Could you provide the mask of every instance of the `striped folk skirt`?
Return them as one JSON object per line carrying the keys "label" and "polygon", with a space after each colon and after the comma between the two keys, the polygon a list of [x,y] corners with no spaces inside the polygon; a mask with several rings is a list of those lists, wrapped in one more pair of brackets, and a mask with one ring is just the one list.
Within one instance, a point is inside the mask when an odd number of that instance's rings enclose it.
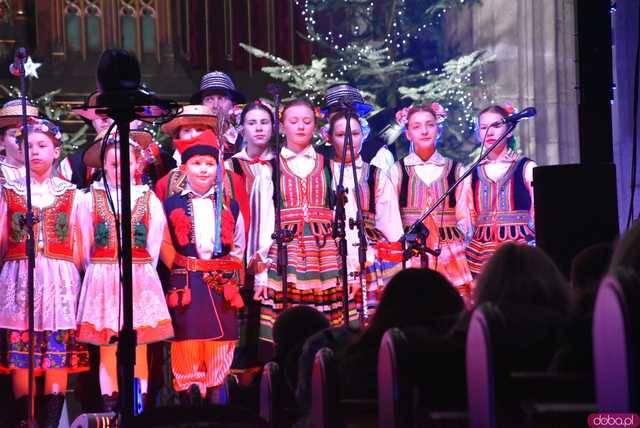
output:
{"label": "striped folk skirt", "polygon": [[494,226],[481,226],[475,229],[473,238],[466,247],[465,252],[469,267],[474,277],[478,276],[481,272],[485,264],[493,255],[502,244],[509,242],[527,245],[535,245],[535,234],[530,228],[520,225],[496,225]]}
{"label": "striped folk skirt", "polygon": [[[288,307],[299,305],[312,306],[325,315],[333,326],[340,326],[343,322],[342,288],[338,280],[340,262],[335,240],[329,236],[319,238],[312,234],[309,224],[305,224],[303,233],[297,236],[287,245],[288,255],[287,276],[288,288]],[[282,279],[277,272],[277,244],[271,247],[269,254],[270,263],[268,273],[267,298],[262,303],[260,314],[260,339],[265,341],[272,342],[272,327],[279,313],[284,309],[282,289]],[[349,301],[349,320],[358,320],[355,302]]]}

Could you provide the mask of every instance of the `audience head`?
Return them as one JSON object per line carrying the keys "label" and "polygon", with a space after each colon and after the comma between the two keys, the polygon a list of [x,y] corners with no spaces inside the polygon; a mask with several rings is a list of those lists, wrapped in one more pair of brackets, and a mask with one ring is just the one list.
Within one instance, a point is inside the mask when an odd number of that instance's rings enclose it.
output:
{"label": "audience head", "polygon": [[325,315],[314,308],[310,306],[303,306],[302,305],[292,307],[280,313],[275,322],[273,328],[273,336],[275,348],[276,359],[285,358],[290,351],[303,343],[309,337],[319,331],[329,327],[330,324]]}
{"label": "audience head", "polygon": [[477,306],[488,301],[497,305],[522,304],[547,307],[562,313],[567,313],[569,299],[567,283],[559,270],[552,260],[541,250],[535,247],[513,243],[504,243],[487,263],[477,282],[474,292],[474,301]]}
{"label": "audience head", "polygon": [[573,259],[571,263],[570,280],[573,291],[578,295],[595,294],[600,282],[607,272],[613,251],[612,245],[608,243],[599,243],[590,246],[579,252]]}
{"label": "audience head", "polygon": [[617,244],[611,258],[610,273],[620,276],[622,280],[628,279],[637,281],[640,276],[640,220],[636,220],[632,226],[621,238]]}
{"label": "audience head", "polygon": [[409,268],[402,271],[395,275],[386,286],[377,309],[368,328],[360,340],[375,345],[379,343],[385,331],[393,327],[422,326],[429,327],[446,332],[464,309],[464,303],[458,292],[442,274],[433,270]]}

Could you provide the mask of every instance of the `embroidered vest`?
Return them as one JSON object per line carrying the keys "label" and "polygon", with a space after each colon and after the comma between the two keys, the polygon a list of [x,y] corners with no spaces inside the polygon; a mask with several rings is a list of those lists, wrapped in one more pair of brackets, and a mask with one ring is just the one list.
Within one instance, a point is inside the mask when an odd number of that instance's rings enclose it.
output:
{"label": "embroidered vest", "polygon": [[283,226],[297,231],[297,233],[302,233],[305,223],[311,224],[313,230],[318,230],[321,235],[329,236],[333,219],[332,202],[331,179],[330,165],[319,152],[316,156],[314,168],[311,173],[304,178],[297,176],[288,166],[286,161],[281,156],[280,183],[280,190],[282,201],[281,217]]}
{"label": "embroidered vest", "polygon": [[[251,167],[251,162],[242,159],[230,158],[230,163],[232,170],[243,178],[245,184],[245,188],[247,195],[250,195],[255,180],[255,176],[254,172]],[[258,163],[263,163],[267,165],[272,170],[273,166],[271,161],[261,161]]]}
{"label": "embroidered vest", "polygon": [[478,168],[472,172],[472,185],[475,210],[477,214],[476,219],[474,238],[485,241],[526,239],[535,235],[530,226],[532,222],[530,211],[532,202],[530,194],[525,184],[524,175],[524,166],[531,160],[522,156],[518,161],[514,162],[503,176],[495,182],[487,176],[483,168]]}
{"label": "embroidered vest", "polygon": [[[75,194],[75,189],[68,189],[62,194],[56,197],[52,205],[44,208],[33,208],[34,214],[39,221],[34,227],[34,237],[36,244],[36,250],[43,253],[48,258],[73,261],[73,226],[70,222]],[[27,210],[25,197],[10,189],[5,189],[5,197],[7,204],[7,228],[8,244],[4,260],[18,260],[27,258],[26,249],[26,227],[23,223]]]}
{"label": "embroidered vest", "polygon": [[[399,161],[402,173],[401,191],[399,197],[399,202],[402,221],[404,228],[410,227],[423,213],[429,207],[449,189],[456,180],[455,174],[457,163],[447,158],[443,174],[430,184],[424,183],[415,172],[415,166],[406,166],[403,159]],[[445,200],[430,216],[439,227],[440,240],[445,241],[458,240],[462,239],[462,235],[457,226],[455,192],[452,192]]]}
{"label": "embroidered vest", "polygon": [[[175,250],[183,256],[199,258],[195,242],[195,231],[193,217],[193,211],[190,194],[175,194],[163,202],[168,222],[169,230]],[[240,211],[238,203],[232,199],[231,200],[223,198],[223,211],[230,211],[233,217],[233,225],[223,225],[223,227],[233,227],[233,231],[226,231],[227,233],[231,232],[232,234]],[[228,255],[231,249],[230,245],[222,244],[222,253],[219,257]],[[215,194],[210,196],[215,209]],[[211,222],[211,227],[215,228],[215,222],[213,218]]]}
{"label": "embroidered vest", "polygon": [[[117,250],[115,217],[109,206],[106,191],[92,188],[93,206],[94,242],[90,260],[94,263],[116,263],[117,257]],[[152,263],[152,258],[146,248],[149,229],[149,206],[150,192],[145,191],[136,201],[131,213],[132,243],[132,263]]]}

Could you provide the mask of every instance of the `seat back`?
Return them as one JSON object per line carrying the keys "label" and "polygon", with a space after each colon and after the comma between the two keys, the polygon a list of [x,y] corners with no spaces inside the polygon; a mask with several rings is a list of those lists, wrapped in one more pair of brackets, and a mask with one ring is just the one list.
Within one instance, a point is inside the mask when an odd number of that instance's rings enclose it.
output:
{"label": "seat back", "polygon": [[413,386],[411,382],[407,338],[399,328],[393,328],[386,331],[381,342],[378,358],[377,374],[378,378],[378,426],[392,428],[409,427],[413,425],[413,399],[412,394]]}
{"label": "seat back", "polygon": [[267,363],[264,367],[260,384],[259,411],[260,417],[266,421],[273,428],[277,427],[282,419],[282,407],[280,391],[281,391],[281,375],[279,366],[276,362],[272,361]]}
{"label": "seat back", "polygon": [[482,305],[474,310],[469,325],[466,342],[466,363],[469,424],[470,428],[494,428],[496,424],[495,385],[495,365],[492,342],[490,331],[490,321],[487,317],[488,305]]}
{"label": "seat back", "polygon": [[340,416],[340,410],[338,378],[337,366],[332,349],[326,348],[322,348],[317,352],[315,357],[312,371],[311,394],[311,423],[314,428],[332,428],[341,427],[343,423]]}
{"label": "seat back", "polygon": [[635,402],[635,373],[633,345],[631,330],[629,306],[625,296],[624,288],[615,276],[609,275],[603,279],[596,298],[593,317],[593,349],[596,392],[598,406],[601,411],[612,412],[632,412]]}

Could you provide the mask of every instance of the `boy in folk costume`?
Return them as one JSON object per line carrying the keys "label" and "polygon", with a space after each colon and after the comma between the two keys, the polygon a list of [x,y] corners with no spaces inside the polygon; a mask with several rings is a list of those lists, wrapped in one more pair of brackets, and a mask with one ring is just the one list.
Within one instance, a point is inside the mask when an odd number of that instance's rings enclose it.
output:
{"label": "boy in folk costume", "polygon": [[[162,126],[162,130],[173,137],[175,147],[183,142],[197,137],[202,134],[207,135],[203,138],[218,141],[216,134],[218,123],[218,118],[210,108],[202,105],[188,105],[183,108],[183,112]],[[249,221],[249,203],[243,178],[231,171],[227,171],[222,178],[224,188],[228,191],[231,198],[236,200],[239,204],[245,220],[245,234],[248,233]],[[163,201],[174,194],[182,191],[186,183],[185,167],[178,158],[179,167],[173,169],[156,183],[155,188],[156,195]],[[180,150],[175,150],[178,155]]]}
{"label": "boy in folk costume", "polygon": [[[22,102],[19,98],[5,103],[0,111],[0,143],[5,152],[4,156],[0,156],[0,183],[15,180],[25,175],[24,164],[24,153],[16,138],[16,133],[22,121]],[[38,117],[38,112],[37,108],[29,103],[27,103],[27,117]]]}
{"label": "boy in folk costume", "polygon": [[[78,327],[77,334],[78,340],[100,346],[100,383],[103,411],[113,411],[118,402],[118,388],[116,368],[116,345],[111,339],[117,336],[122,326],[121,296],[120,273],[117,257],[116,213],[120,212],[121,197],[120,180],[120,151],[117,134],[113,133],[103,138],[98,147],[105,145],[104,164],[106,187],[103,180],[92,183],[88,191],[81,198],[79,210],[80,223],[83,233],[84,263],[86,268],[77,316]],[[160,341],[173,337],[173,329],[162,286],[155,268],[159,254],[166,222],[162,204],[147,185],[131,185],[131,195],[133,266],[133,326],[137,334],[135,376],[140,379],[143,395],[147,393],[148,375],[146,344]],[[130,167],[132,178],[138,163],[137,159],[144,148],[131,139],[130,144]],[[89,166],[102,167],[101,162]],[[149,137],[145,143],[153,144]],[[109,199],[114,203],[112,208]]]}
{"label": "boy in folk costume", "polygon": [[[40,427],[57,427],[64,403],[68,373],[88,370],[88,351],[76,342],[76,303],[80,285],[79,265],[81,267],[80,233],[76,219],[80,194],[74,185],[53,176],[53,165],[60,155],[61,134],[59,128],[49,121],[31,118],[28,127],[32,201],[35,216],[40,220],[34,225],[36,255],[34,277],[34,309],[35,323],[34,352],[35,374],[45,376],[44,388],[45,398]],[[14,395],[18,402],[16,413],[26,424],[28,404],[28,310],[26,232],[23,222],[26,211],[26,183],[24,177],[3,184],[0,199],[0,246],[3,265],[0,278],[0,328],[5,329],[5,345],[0,354],[0,368],[12,372]],[[24,131],[21,127],[16,135],[22,145]]]}
{"label": "boy in folk costume", "polygon": [[244,305],[237,288],[243,277],[242,257],[245,247],[244,222],[238,204],[223,191],[221,207],[216,204],[216,191],[217,162],[219,151],[215,137],[208,131],[188,140],[176,140],[176,146],[181,155],[185,178],[184,189],[165,199],[164,206],[168,224],[161,254],[163,262],[171,269],[167,298],[173,321],[175,339],[172,343],[171,359],[175,390],[180,393],[181,401],[187,405],[190,401],[189,389],[194,385],[214,404],[223,404],[227,402],[225,380],[232,362],[235,345],[238,338],[238,325],[235,312]]}

